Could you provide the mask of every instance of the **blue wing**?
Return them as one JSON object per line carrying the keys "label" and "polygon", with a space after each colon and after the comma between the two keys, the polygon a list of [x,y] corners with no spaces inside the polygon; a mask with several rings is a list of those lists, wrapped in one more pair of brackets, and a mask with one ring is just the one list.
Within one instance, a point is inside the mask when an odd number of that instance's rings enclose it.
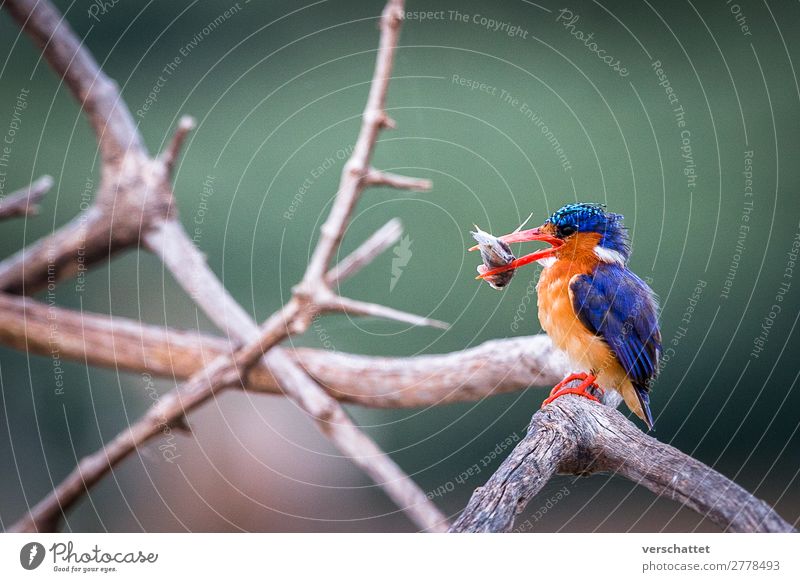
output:
{"label": "blue wing", "polygon": [[656,300],[653,292],[647,284],[626,268],[613,264],[601,263],[592,274],[576,276],[570,286],[573,298],[573,307],[580,320],[591,332],[602,337],[616,356],[635,388],[650,425],[652,421],[649,409],[649,385],[658,373],[658,362],[661,351],[661,337],[658,325]]}

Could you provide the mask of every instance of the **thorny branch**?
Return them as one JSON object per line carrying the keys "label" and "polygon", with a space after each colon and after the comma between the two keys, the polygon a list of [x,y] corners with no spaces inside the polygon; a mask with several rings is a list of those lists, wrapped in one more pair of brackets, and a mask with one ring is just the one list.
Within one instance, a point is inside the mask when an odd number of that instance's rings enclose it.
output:
{"label": "thorny branch", "polygon": [[[330,312],[377,316],[444,329],[445,323],[338,296],[338,286],[398,240],[402,230],[399,221],[390,221],[335,267],[330,266],[361,194],[370,185],[425,191],[430,181],[387,173],[370,166],[379,131],[396,126],[384,109],[403,13],[403,0],[389,0],[380,18],[381,34],[375,69],[356,145],[342,172],[339,189],[305,273],[289,301],[260,326],[232,299],[177,220],[170,180],[182,146],[195,121],[184,116],[163,153],[151,156],[115,83],[105,75],[57,10],[46,0],[7,0],[3,5],[32,38],[85,111],[98,140],[102,170],[94,204],[62,228],[0,263],[0,343],[46,355],[52,348],[47,317],[57,317],[60,333],[56,340],[61,356],[92,364],[141,371],[185,381],[99,451],[82,459],[73,472],[11,529],[18,531],[54,531],[65,511],[116,464],[167,426],[183,427],[186,414],[226,387],[285,394],[306,411],[325,435],[372,478],[422,530],[441,531],[448,526],[445,518],[401,469],[351,422],[338,400],[379,407],[421,406],[484,398],[492,394],[557,382],[568,366],[544,336],[495,341],[458,353],[408,358],[379,358],[305,350],[284,351],[278,344],[291,335],[304,332],[315,316]],[[568,396],[534,415],[529,433],[485,487],[478,490],[452,531],[508,531],[515,515],[555,472],[580,473],[614,471],[699,511],[726,529],[746,531],[791,529],[770,508],[705,465],[641,433],[614,410]],[[54,280],[62,280],[85,268],[107,260],[115,253],[138,245],[153,251],[195,302],[225,334],[225,339],[145,325],[138,322],[46,306],[26,297]],[[51,180],[46,176],[0,203],[0,219],[34,213]],[[737,501],[736,514],[725,502],[725,495]],[[648,450],[647,461],[637,451]]]}
{"label": "thorny branch", "polygon": [[[48,61],[83,105],[98,137],[104,172],[94,206],[67,226],[0,265],[0,289],[25,294],[42,287],[47,277],[64,278],[77,270],[77,249],[82,246],[85,267],[108,258],[114,251],[140,244],[156,253],[197,304],[241,349],[220,357],[198,371],[104,449],[84,459],[74,472],[13,529],[22,530],[53,529],[66,508],[115,464],[165,426],[181,422],[186,411],[210,398],[218,389],[231,384],[260,359],[285,393],[312,417],[327,436],[371,476],[423,530],[438,531],[446,527],[446,519],[411,480],[355,426],[335,399],[282,352],[269,350],[291,334],[303,331],[317,313],[355,309],[396,319],[440,326],[445,324],[376,306],[349,302],[337,296],[326,284],[325,271],[347,227],[350,212],[366,184],[366,170],[380,128],[386,125],[383,110],[403,12],[402,0],[390,0],[382,15],[380,46],[364,119],[351,161],[346,165],[334,206],[337,218],[324,228],[319,245],[324,248],[303,280],[306,288],[259,328],[225,290],[176,219],[170,179],[181,145],[194,124],[188,116],[182,119],[172,141],[160,157],[151,159],[115,86],[101,71],[58,12],[47,2],[12,0],[6,4],[11,13],[39,45]],[[341,272],[365,263],[369,256],[363,252],[330,278],[341,278]],[[429,185],[425,181],[393,178],[402,187],[423,188]],[[343,199],[348,211],[342,215]],[[356,175],[359,164],[365,169]]]}

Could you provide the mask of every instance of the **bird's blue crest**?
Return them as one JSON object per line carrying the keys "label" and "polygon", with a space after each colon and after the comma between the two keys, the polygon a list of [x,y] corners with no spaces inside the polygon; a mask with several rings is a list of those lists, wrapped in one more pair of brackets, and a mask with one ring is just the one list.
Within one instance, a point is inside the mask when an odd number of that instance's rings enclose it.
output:
{"label": "bird's blue crest", "polygon": [[596,203],[577,203],[565,205],[550,216],[547,221],[556,227],[557,232],[566,234],[573,232],[593,232],[601,235],[599,245],[619,253],[626,259],[629,257],[630,251],[627,230],[622,222],[623,216],[619,214],[605,212],[605,205]]}

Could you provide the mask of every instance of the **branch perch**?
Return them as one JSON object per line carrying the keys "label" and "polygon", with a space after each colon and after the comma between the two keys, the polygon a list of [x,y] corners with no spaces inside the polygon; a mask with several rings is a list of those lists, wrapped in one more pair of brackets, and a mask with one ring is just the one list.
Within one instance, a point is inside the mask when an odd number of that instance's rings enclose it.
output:
{"label": "branch perch", "polygon": [[676,449],[645,434],[616,410],[576,396],[564,396],[534,414],[526,435],[483,487],[476,489],[466,508],[452,527],[451,532],[511,532],[516,517],[555,473],[581,476],[602,472],[612,472],[641,485],[658,495],[677,501],[706,517],[726,531],[737,532],[791,532],[795,529],[780,517],[771,507],[708,466]]}

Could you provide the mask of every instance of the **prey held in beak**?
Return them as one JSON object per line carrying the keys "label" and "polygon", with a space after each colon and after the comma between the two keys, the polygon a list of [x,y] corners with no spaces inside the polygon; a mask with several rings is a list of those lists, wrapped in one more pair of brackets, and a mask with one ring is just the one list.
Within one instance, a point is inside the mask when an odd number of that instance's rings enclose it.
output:
{"label": "prey held in beak", "polygon": [[[496,237],[483,231],[476,226],[477,232],[472,232],[473,238],[479,243],[468,250],[479,250],[484,264],[478,267],[479,276],[475,278],[486,280],[494,288],[499,289],[505,287],[513,276],[515,269],[527,264],[552,257],[558,249],[564,244],[562,240],[554,236],[540,227],[524,230],[518,230],[500,237]],[[518,258],[514,256],[508,244],[531,241],[543,241],[552,246]]]}
{"label": "prey held in beak", "polygon": [[485,276],[489,271],[504,267],[513,262],[516,258],[507,243],[482,230],[475,224],[476,231],[472,231],[471,234],[478,244],[469,250],[479,250],[483,264],[477,267],[479,278],[484,278],[490,286],[496,289],[502,289],[509,283],[515,273],[513,269],[500,271],[495,275]]}

